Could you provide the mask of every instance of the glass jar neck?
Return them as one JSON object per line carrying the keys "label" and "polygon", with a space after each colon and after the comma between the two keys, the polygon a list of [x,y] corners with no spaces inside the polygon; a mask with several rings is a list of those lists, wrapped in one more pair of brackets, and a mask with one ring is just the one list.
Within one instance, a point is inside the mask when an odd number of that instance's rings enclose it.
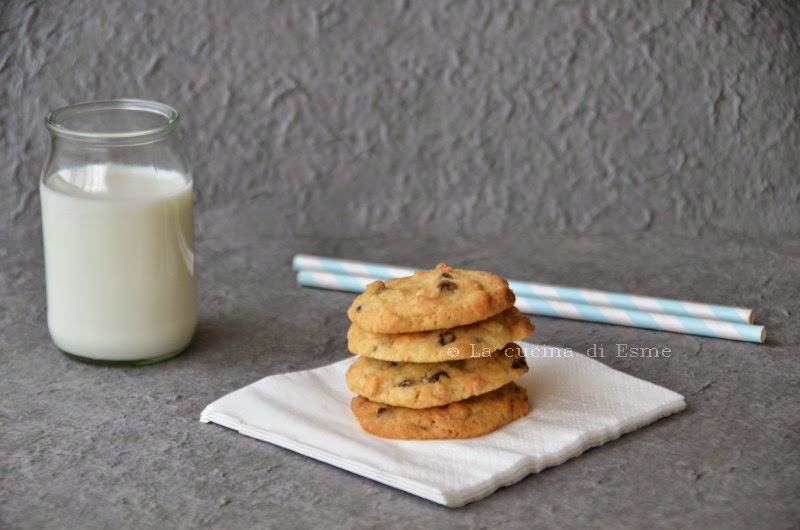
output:
{"label": "glass jar neck", "polygon": [[61,140],[83,144],[87,147],[94,145],[107,147],[143,145],[163,140],[177,132],[180,115],[176,110],[169,106],[152,101],[131,99],[112,100],[83,103],[62,108],[52,112],[46,118],[46,125],[54,141]]}
{"label": "glass jar neck", "polygon": [[61,180],[83,192],[91,192],[91,188],[103,188],[98,183],[107,181],[115,175],[136,175],[140,181],[148,174],[151,180],[174,180],[177,174],[188,184],[192,179],[184,155],[178,128],[179,118],[178,112],[166,105],[150,101],[126,99],[85,103],[56,110],[48,115],[46,122],[50,135],[50,146],[47,160],[39,181],[45,185]]}

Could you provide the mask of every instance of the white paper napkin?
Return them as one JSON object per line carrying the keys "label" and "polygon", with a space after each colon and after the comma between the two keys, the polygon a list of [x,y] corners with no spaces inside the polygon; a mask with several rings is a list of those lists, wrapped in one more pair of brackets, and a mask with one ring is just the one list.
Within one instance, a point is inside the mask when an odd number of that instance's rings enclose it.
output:
{"label": "white paper napkin", "polygon": [[526,350],[530,372],[516,382],[527,388],[532,409],[527,416],[485,436],[466,440],[404,441],[379,438],[362,431],[348,406],[353,395],[345,384],[345,372],[355,357],[315,369],[267,377],[218,399],[203,410],[200,422],[212,422],[236,430],[242,434],[277,445],[449,507],[457,507],[488,496],[498,488],[515,483],[527,475],[561,463],[583,452],[685,408],[684,398],[677,393],[620,372],[584,355],[557,348],[521,343]]}

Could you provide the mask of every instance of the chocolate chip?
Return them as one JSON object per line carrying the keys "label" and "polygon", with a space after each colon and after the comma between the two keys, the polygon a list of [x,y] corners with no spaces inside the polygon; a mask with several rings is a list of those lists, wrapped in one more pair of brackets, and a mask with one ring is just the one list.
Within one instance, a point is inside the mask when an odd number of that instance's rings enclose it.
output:
{"label": "chocolate chip", "polygon": [[437,286],[440,290],[451,291],[455,291],[453,290],[457,289],[457,284],[448,280],[447,280],[440,282]]}
{"label": "chocolate chip", "polygon": [[431,383],[437,382],[442,377],[449,377],[449,376],[446,372],[442,371],[441,371],[434,374],[427,379]]}
{"label": "chocolate chip", "polygon": [[360,312],[362,310],[362,306],[360,305],[356,307],[356,312]]}
{"label": "chocolate chip", "polygon": [[386,407],[381,407],[377,409],[377,415],[379,416],[388,410],[387,409]]}
{"label": "chocolate chip", "polygon": [[446,331],[448,332],[443,332],[438,335],[438,341],[439,345],[443,346],[452,342],[456,339],[452,332]]}
{"label": "chocolate chip", "polygon": [[527,366],[526,360],[522,357],[517,357],[512,361],[511,368],[513,369],[517,369],[522,368]]}
{"label": "chocolate chip", "polygon": [[397,365],[397,362],[391,362],[391,366],[394,367],[398,366]]}
{"label": "chocolate chip", "polygon": [[449,279],[452,279],[453,277],[452,275],[446,272],[444,272],[443,274],[442,272],[442,277]]}
{"label": "chocolate chip", "polygon": [[408,387],[412,385],[413,384],[411,380],[407,379],[405,379],[398,384],[399,387]]}

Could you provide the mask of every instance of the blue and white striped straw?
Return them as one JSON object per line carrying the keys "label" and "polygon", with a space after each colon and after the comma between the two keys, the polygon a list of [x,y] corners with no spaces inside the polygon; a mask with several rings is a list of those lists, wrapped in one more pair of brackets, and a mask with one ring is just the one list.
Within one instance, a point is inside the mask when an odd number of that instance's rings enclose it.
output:
{"label": "blue and white striped straw", "polygon": [[[515,306],[523,313],[560,318],[586,321],[673,332],[760,343],[765,340],[765,328],[761,326],[707,319],[598,306],[522,296],[517,295]],[[297,271],[298,285],[353,292],[363,292],[368,284],[378,278],[305,270]]]}
{"label": "blue and white striped straw", "polygon": [[546,316],[656,330],[759,343],[763,343],[767,334],[763,326],[675,315],[609,307],[517,296],[516,307],[523,313]]}
{"label": "blue and white striped straw", "polygon": [[[754,314],[752,309],[675,300],[567,287],[538,283],[512,280],[508,283],[517,295],[594,306],[611,307],[655,313],[659,313],[713,320],[718,320],[751,324],[754,320]],[[337,274],[364,276],[384,280],[414,274],[415,269],[374,263],[299,254],[293,258],[293,269],[327,272]]]}

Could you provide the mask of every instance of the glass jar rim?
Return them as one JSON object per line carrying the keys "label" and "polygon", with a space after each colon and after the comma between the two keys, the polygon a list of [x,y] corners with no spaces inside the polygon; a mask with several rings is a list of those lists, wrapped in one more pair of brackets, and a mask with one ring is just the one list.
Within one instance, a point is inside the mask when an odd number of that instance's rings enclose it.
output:
{"label": "glass jar rim", "polygon": [[[46,126],[51,133],[61,137],[89,141],[140,140],[145,138],[159,136],[170,131],[175,128],[180,120],[180,114],[171,106],[151,100],[125,98],[85,102],[67,106],[49,112],[45,119]],[[101,131],[83,130],[66,126],[63,122],[68,118],[77,115],[105,111],[131,111],[144,112],[163,117],[163,122],[154,127],[133,128],[122,131]]]}

